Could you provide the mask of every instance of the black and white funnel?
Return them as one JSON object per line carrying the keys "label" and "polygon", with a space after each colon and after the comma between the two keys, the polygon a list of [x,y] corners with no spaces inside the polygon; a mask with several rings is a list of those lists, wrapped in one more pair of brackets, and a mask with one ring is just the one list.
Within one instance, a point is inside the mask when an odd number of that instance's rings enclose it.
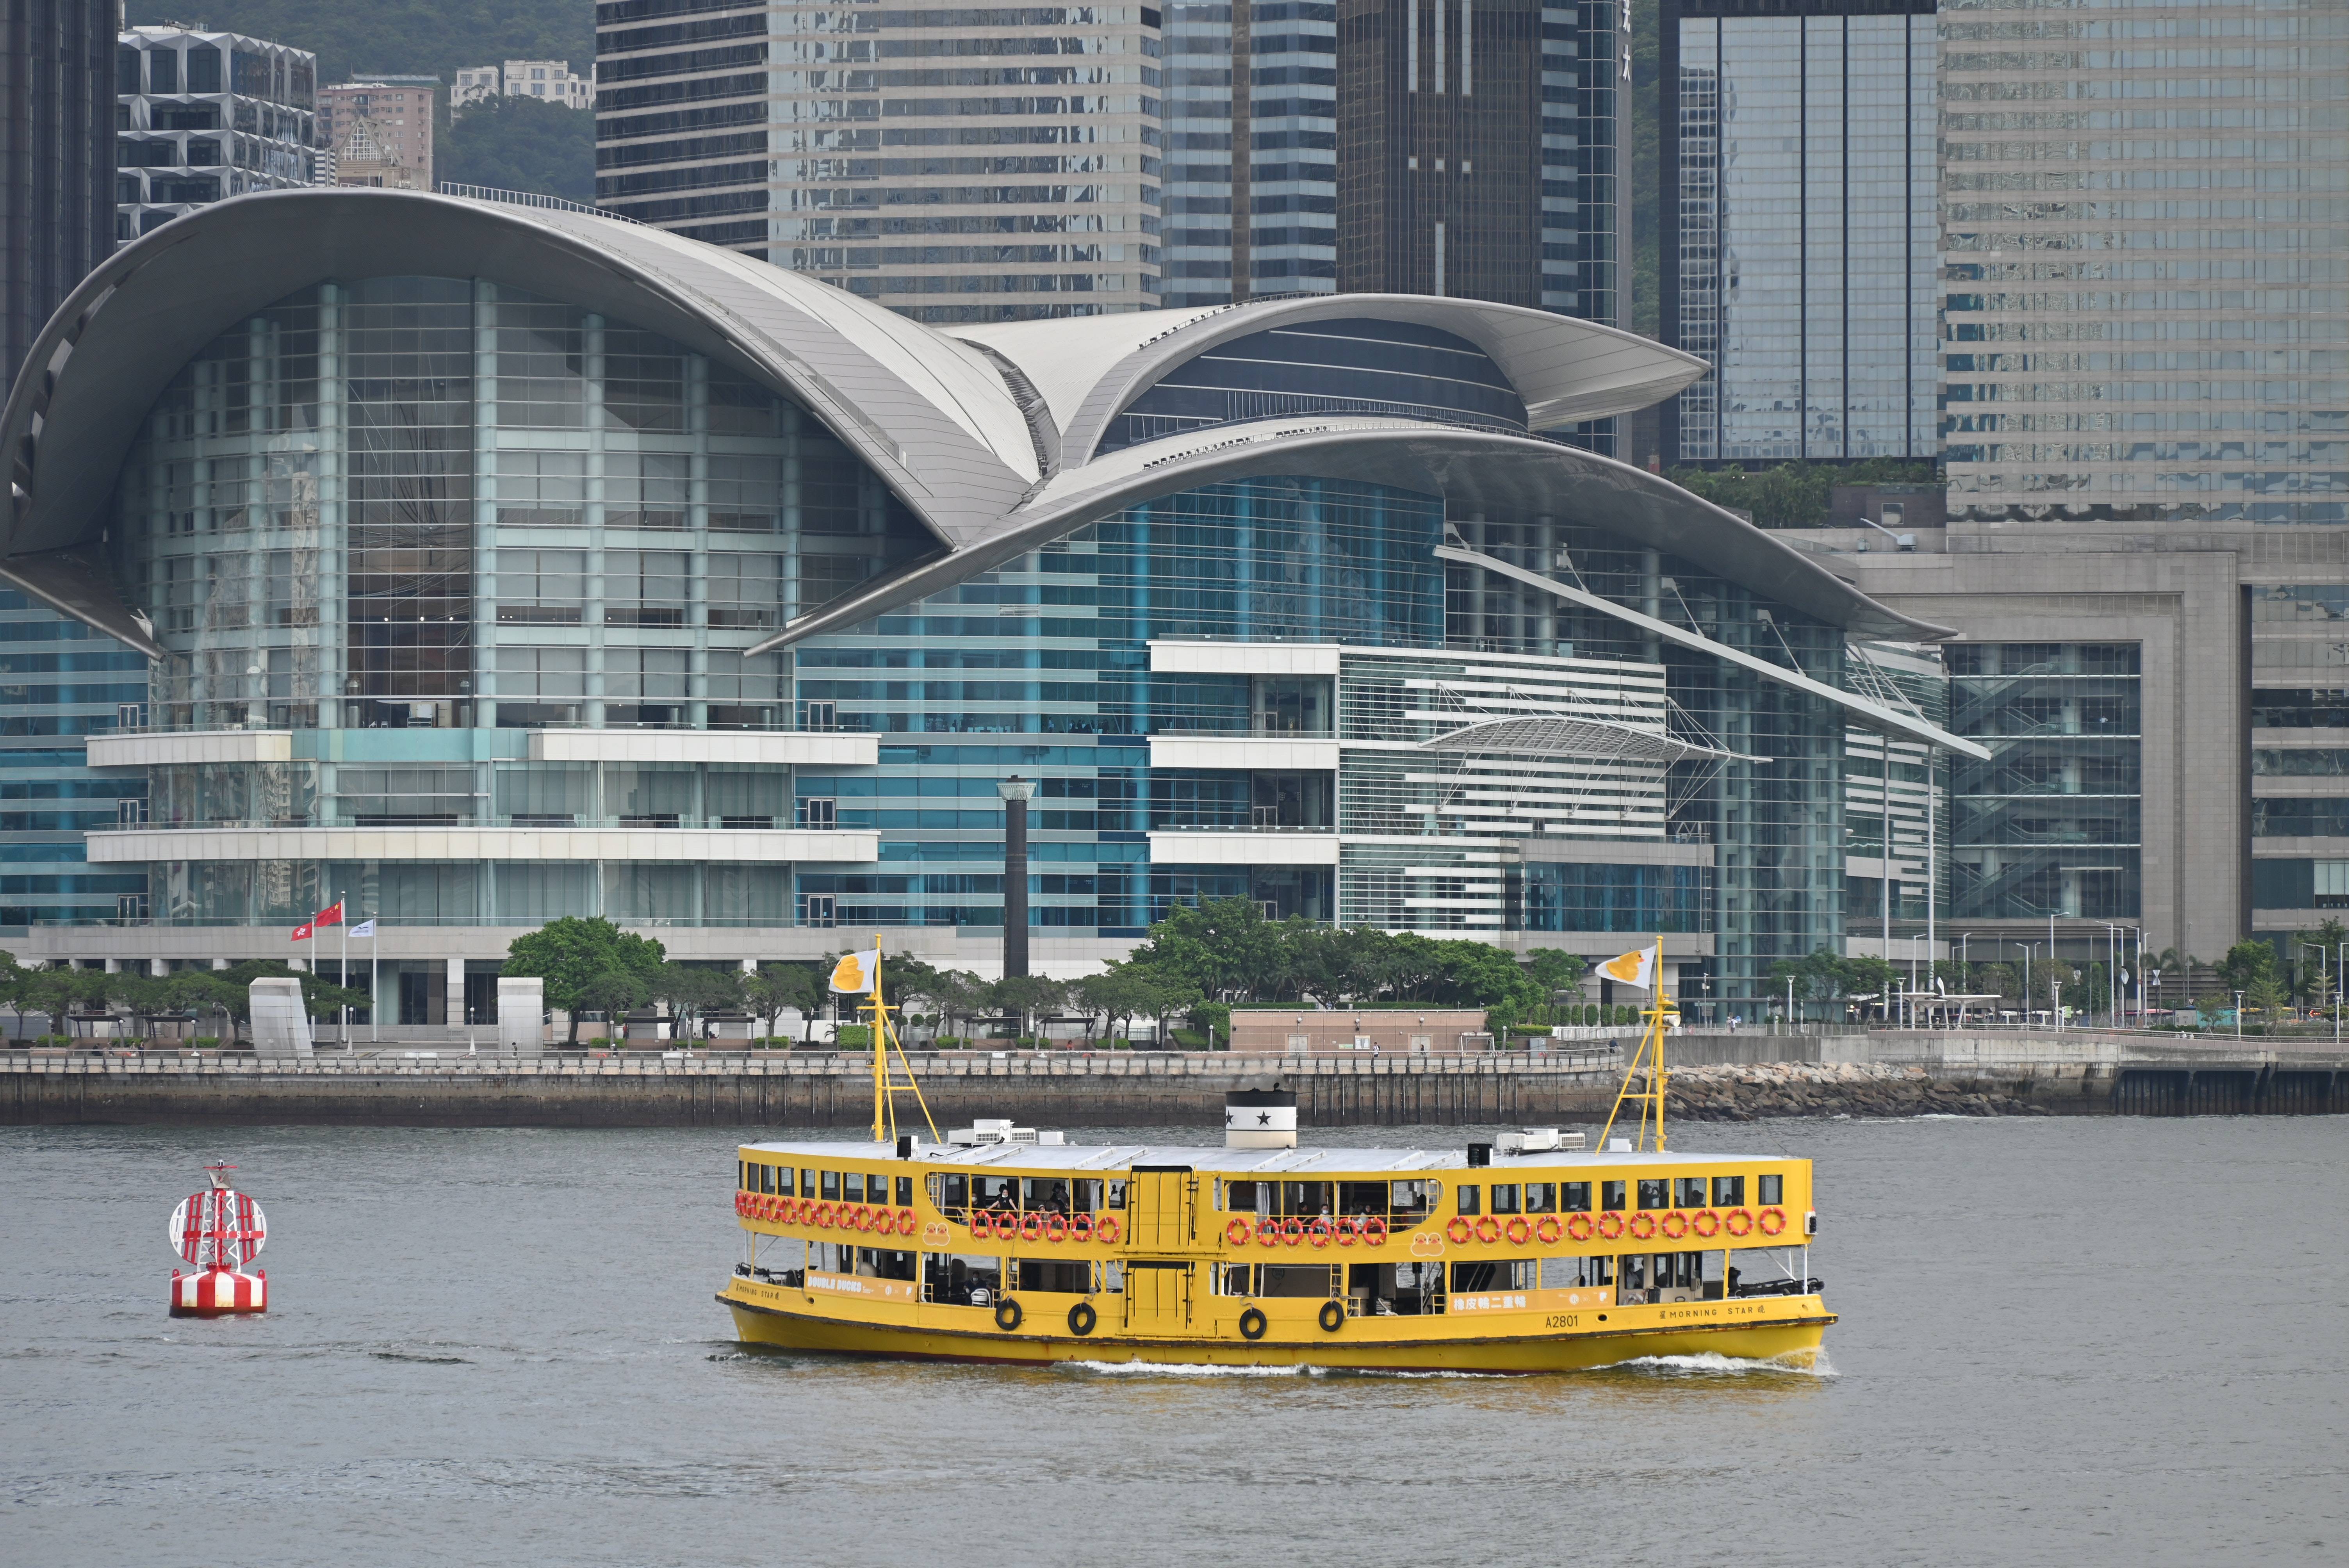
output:
{"label": "black and white funnel", "polygon": [[1225,1097],[1227,1149],[1282,1149],[1297,1147],[1297,1095],[1289,1089],[1272,1088],[1230,1089]]}

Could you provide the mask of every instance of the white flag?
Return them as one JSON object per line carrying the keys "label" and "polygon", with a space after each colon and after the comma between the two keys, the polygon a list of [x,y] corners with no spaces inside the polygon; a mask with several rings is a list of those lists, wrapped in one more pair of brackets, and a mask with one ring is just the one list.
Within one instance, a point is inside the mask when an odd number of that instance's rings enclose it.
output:
{"label": "white flag", "polygon": [[830,988],[833,992],[847,994],[865,994],[872,990],[880,958],[878,947],[873,950],[843,955],[837,963],[831,975]]}
{"label": "white flag", "polygon": [[376,934],[376,921],[371,918],[349,927],[347,934],[352,938],[373,938]]}
{"label": "white flag", "polygon": [[1602,977],[1643,989],[1652,989],[1656,954],[1654,948],[1641,948],[1600,964],[1597,970]]}

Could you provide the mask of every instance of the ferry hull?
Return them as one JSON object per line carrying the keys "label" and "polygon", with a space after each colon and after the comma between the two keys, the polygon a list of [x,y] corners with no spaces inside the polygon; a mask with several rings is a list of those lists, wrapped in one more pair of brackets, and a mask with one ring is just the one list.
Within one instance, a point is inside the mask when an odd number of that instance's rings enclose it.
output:
{"label": "ferry hull", "polygon": [[[1350,1319],[1338,1334],[1252,1341],[1202,1337],[1141,1337],[1104,1329],[1087,1336],[977,1331],[925,1326],[874,1323],[750,1303],[722,1291],[717,1298],[730,1310],[740,1342],[797,1351],[874,1358],[1043,1366],[1070,1362],[1251,1367],[1309,1367],[1361,1371],[1534,1374],[1589,1370],[1646,1357],[1710,1356],[1807,1367],[1821,1348],[1825,1328],[1836,1321],[1814,1298],[1796,1304],[1796,1315],[1763,1322],[1638,1326],[1616,1330],[1457,1337],[1389,1338],[1377,1326],[1411,1322],[1392,1318]],[[1442,1318],[1432,1320],[1455,1331],[1458,1325]]]}

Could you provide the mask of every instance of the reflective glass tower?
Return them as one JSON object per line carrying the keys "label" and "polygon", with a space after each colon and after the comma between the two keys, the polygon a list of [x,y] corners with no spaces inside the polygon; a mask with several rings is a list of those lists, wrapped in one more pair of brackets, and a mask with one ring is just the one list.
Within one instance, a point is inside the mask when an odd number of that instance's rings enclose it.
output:
{"label": "reflective glass tower", "polygon": [[1665,451],[1683,462],[1930,457],[1938,450],[1937,239],[1935,0],[1662,0],[1659,156],[1666,181],[1659,261],[1662,338],[1713,363],[1716,372],[1666,406]]}
{"label": "reflective glass tower", "polygon": [[2349,52],[2338,0],[2222,0],[2165,5],[2111,0],[1946,0],[1942,7],[1947,421],[1951,519],[2015,522],[2062,520],[2349,523],[2349,131],[2340,106]]}

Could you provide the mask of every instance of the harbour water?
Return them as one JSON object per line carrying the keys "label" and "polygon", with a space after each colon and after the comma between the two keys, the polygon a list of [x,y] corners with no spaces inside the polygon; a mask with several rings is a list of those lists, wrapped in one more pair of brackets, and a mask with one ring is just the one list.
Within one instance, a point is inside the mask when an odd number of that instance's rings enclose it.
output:
{"label": "harbour water", "polygon": [[[2349,1559],[2349,1119],[2317,1119],[1825,1120],[1680,1128],[1681,1146],[1804,1154],[1818,1161],[1831,1372],[1647,1364],[1567,1378],[1203,1375],[852,1364],[739,1351],[712,1297],[739,1250],[730,1202],[732,1131],[1,1129],[0,1528],[9,1563],[55,1565],[194,1558],[273,1564],[1126,1563],[1214,1560],[1309,1564],[1727,1562],[1744,1564],[2336,1563]],[[271,1313],[257,1322],[167,1318],[165,1219],[218,1155],[269,1212]],[[1449,1145],[1467,1129],[1354,1129],[1341,1140]]]}

